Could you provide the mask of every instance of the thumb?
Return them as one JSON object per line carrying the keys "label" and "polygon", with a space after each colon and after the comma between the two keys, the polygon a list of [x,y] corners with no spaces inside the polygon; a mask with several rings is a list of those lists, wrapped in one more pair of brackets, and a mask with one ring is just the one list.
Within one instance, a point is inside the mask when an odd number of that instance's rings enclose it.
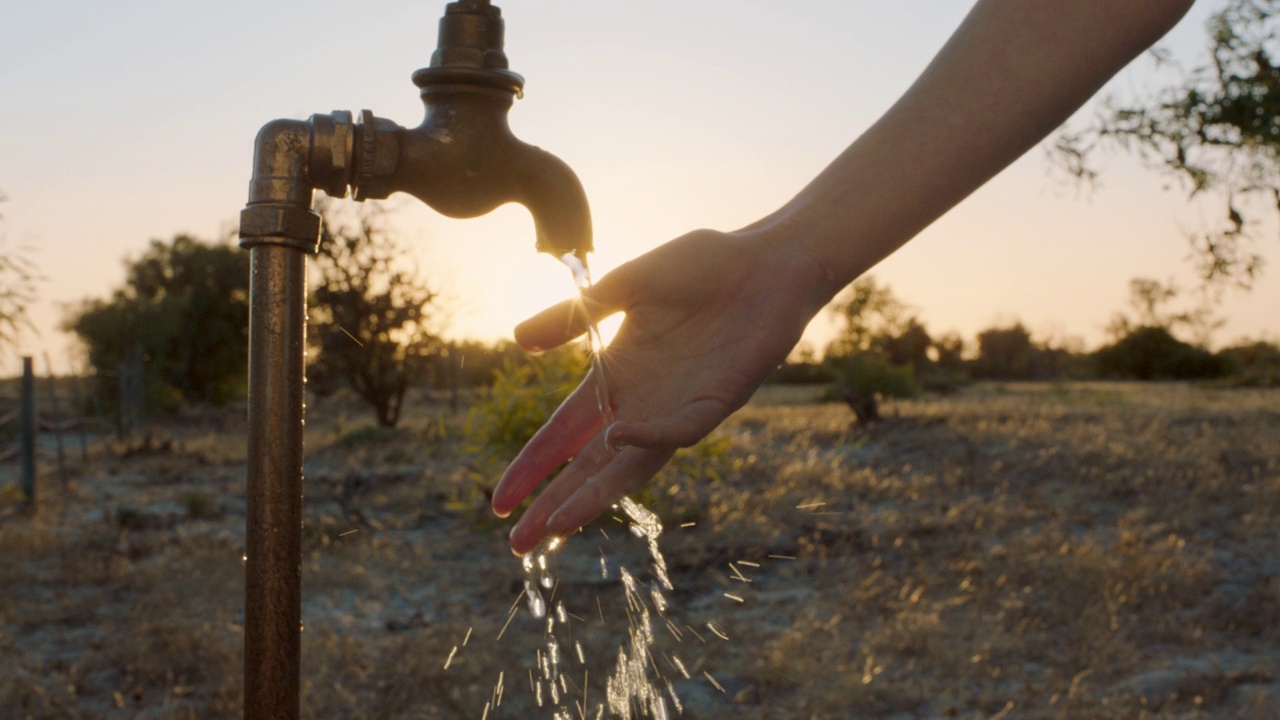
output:
{"label": "thumb", "polygon": [[514,331],[515,339],[521,347],[534,352],[547,350],[563,344],[585,333],[590,322],[595,322],[627,308],[630,284],[623,267],[605,275],[599,282],[582,291],[581,297],[563,301],[537,314],[517,325]]}

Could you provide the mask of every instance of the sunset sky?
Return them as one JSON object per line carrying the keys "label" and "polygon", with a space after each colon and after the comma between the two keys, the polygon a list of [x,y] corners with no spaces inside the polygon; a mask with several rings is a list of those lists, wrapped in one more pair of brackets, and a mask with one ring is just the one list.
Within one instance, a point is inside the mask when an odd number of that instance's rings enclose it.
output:
{"label": "sunset sky", "polygon": [[[29,244],[45,277],[33,316],[41,332],[23,351],[49,351],[62,369],[72,353],[56,326],[67,303],[108,293],[123,280],[122,259],[142,253],[149,240],[187,233],[210,239],[227,235],[246,198],[254,134],[269,119],[366,108],[406,126],[417,126],[423,112],[409,74],[428,63],[444,2],[256,2],[184,3],[132,0],[109,3],[78,1],[23,4],[6,9],[0,33],[0,188],[11,199],[0,207],[10,245]],[[689,1],[511,0],[499,4],[507,20],[507,57],[528,84],[509,116],[516,135],[558,155],[576,170],[586,189],[595,220],[597,273],[699,226],[730,230],[759,218],[790,198],[902,93],[963,17],[971,3],[943,0],[911,2],[702,0]],[[1043,149],[1036,149],[873,272],[919,311],[930,330],[965,334],[1018,318],[1039,336],[1078,337],[1095,347],[1111,314],[1123,306],[1130,277],[1146,276],[1193,285],[1183,233],[1219,219],[1218,204],[1188,202],[1185,191],[1127,157],[1104,157],[1102,187],[1086,193],[1050,173]],[[455,222],[402,198],[401,228],[420,245],[419,265],[453,300],[449,335],[496,339],[529,313],[573,291],[569,274],[552,259],[534,255],[532,222],[524,208],[509,205],[482,219]],[[1229,294],[1220,312],[1230,321],[1214,338],[1218,345],[1243,337],[1280,336],[1280,268],[1272,267],[1251,294]],[[1220,4],[1202,1],[1163,44],[1189,65],[1204,58],[1204,20]],[[1129,97],[1163,81],[1150,62],[1141,60],[1113,81],[1107,92]],[[808,340],[819,347],[829,331],[824,321],[812,327]],[[1280,258],[1272,231],[1263,239],[1273,266]],[[0,373],[17,369],[14,358],[4,358]]]}

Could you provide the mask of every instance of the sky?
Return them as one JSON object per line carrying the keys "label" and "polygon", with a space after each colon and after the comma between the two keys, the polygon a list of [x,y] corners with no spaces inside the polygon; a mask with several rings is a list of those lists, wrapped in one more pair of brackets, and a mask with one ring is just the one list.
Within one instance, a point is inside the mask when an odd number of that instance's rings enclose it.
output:
{"label": "sky", "polygon": [[[67,307],[87,297],[104,297],[123,282],[123,261],[143,253],[149,241],[186,233],[209,239],[228,236],[246,199],[255,133],[272,118],[368,108],[409,128],[420,123],[422,108],[409,74],[429,61],[444,3],[241,1],[193,4],[143,0],[22,3],[6,10],[0,30],[0,190],[10,198],[0,209],[9,245],[31,245],[45,279],[32,317],[40,334],[24,341],[24,353],[49,353],[64,371],[76,353],[58,325]],[[515,134],[565,159],[583,181],[595,221],[596,275],[672,238],[701,227],[729,230],[750,223],[786,202],[897,99],[958,24],[972,3],[946,0],[891,3],[844,0],[644,0],[511,0],[502,3],[511,68],[526,77],[525,95],[509,113]],[[1105,156],[1101,187],[1086,192],[1050,172],[1044,148],[1036,148],[873,271],[937,333],[954,330],[969,338],[985,327],[1020,320],[1039,338],[1078,338],[1096,347],[1112,314],[1125,306],[1129,278],[1142,276],[1194,285],[1183,235],[1219,218],[1218,205],[1188,201],[1186,191],[1129,157]],[[549,257],[535,255],[532,221],[522,206],[508,205],[481,219],[450,220],[398,195],[398,229],[416,245],[418,266],[450,299],[449,336],[499,339],[529,313],[574,291],[568,272]],[[1280,270],[1272,268],[1249,294],[1228,294],[1219,312],[1229,320],[1214,341],[1280,336]],[[1204,21],[1220,3],[1202,0],[1162,45],[1192,66],[1205,56]],[[1116,78],[1103,93],[1131,97],[1162,81],[1151,62],[1140,60]],[[812,325],[805,341],[821,348],[832,331],[824,316]],[[17,369],[16,358],[3,358],[0,374]],[[1263,238],[1273,263],[1279,258],[1270,236]],[[1090,104],[1074,122],[1097,112]]]}

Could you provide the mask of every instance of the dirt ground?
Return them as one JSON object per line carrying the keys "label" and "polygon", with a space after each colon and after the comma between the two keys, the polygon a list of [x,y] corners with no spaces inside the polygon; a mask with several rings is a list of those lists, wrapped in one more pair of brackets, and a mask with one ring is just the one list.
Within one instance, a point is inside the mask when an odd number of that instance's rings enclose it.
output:
{"label": "dirt ground", "polygon": [[[641,497],[664,521],[659,545],[673,586],[660,613],[655,598],[627,598],[623,568],[646,590],[660,588],[646,544],[618,516],[589,527],[552,557],[550,605],[563,604],[557,698],[537,678],[548,651],[545,620],[531,616],[521,563],[505,550],[507,523],[488,516],[483,484],[502,460],[466,450],[463,412],[420,401],[396,431],[375,430],[359,406],[330,400],[309,409],[303,572],[303,716],[307,718],[552,718],[555,704],[570,718],[627,716],[608,712],[609,678],[634,651],[639,617],[652,616],[653,646],[644,666],[673,718],[1280,718],[1280,392],[1168,384],[1014,384],[973,386],[957,394],[888,404],[884,421],[868,429],[853,427],[847,407],[811,403],[813,390],[771,387],[729,421],[716,439],[686,454]],[[239,718],[243,599],[244,449],[240,411],[167,420],[126,446],[99,438],[90,460],[62,488],[54,472],[41,475],[42,503],[34,517],[17,511],[15,462],[0,468],[0,718]]]}

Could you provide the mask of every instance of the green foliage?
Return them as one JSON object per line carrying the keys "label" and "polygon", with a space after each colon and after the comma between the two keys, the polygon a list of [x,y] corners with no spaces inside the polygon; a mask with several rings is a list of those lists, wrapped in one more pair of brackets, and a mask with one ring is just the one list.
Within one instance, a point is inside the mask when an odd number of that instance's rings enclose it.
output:
{"label": "green foliage", "polygon": [[852,355],[870,349],[878,339],[898,335],[905,331],[916,320],[908,315],[908,307],[894,296],[889,286],[880,284],[872,275],[866,275],[856,281],[831,305],[831,310],[843,326],[841,335],[826,348],[827,357]]}
{"label": "green foliage", "polygon": [[971,367],[974,375],[982,378],[1007,380],[1030,379],[1039,376],[1038,349],[1032,339],[1029,331],[1020,322],[1004,328],[990,328],[980,332],[977,337],[979,352]]}
{"label": "green foliage", "polygon": [[892,334],[884,335],[874,339],[874,344],[885,356],[891,364],[911,368],[917,375],[931,365],[930,350],[934,342],[927,330],[916,317],[912,317],[905,321],[902,327]]}
{"label": "green foliage", "polygon": [[1213,332],[1221,327],[1225,322],[1215,316],[1210,294],[1202,293],[1199,302],[1189,309],[1177,310],[1171,308],[1184,294],[1172,281],[1164,283],[1148,278],[1132,278],[1130,282],[1128,304],[1131,312],[1117,312],[1107,326],[1107,331],[1113,340],[1121,338],[1140,328],[1147,327],[1161,327],[1172,333],[1179,329],[1189,332],[1198,345],[1208,345]]}
{"label": "green foliage", "polygon": [[1114,343],[1098,350],[1094,355],[1099,373],[1106,377],[1145,380],[1177,380],[1221,378],[1228,369],[1225,360],[1203,349],[1183,342],[1173,337],[1167,329],[1158,327],[1143,327],[1135,330]]}
{"label": "green foliage", "polygon": [[909,398],[918,396],[921,390],[910,367],[895,365],[880,350],[868,350],[846,355],[828,357],[827,365],[835,381],[834,395],[849,405],[859,423],[868,423],[879,419],[879,397]]}
{"label": "green foliage", "polygon": [[509,458],[521,449],[579,383],[589,361],[580,345],[563,346],[540,355],[506,359],[501,369],[495,372],[492,387],[471,407],[462,432],[474,452],[488,452]]}
{"label": "green foliage", "polygon": [[1068,173],[1087,182],[1098,176],[1091,159],[1101,150],[1119,149],[1139,156],[1162,172],[1187,182],[1192,195],[1212,192],[1223,205],[1223,220],[1215,227],[1189,236],[1194,262],[1201,277],[1210,285],[1232,282],[1248,288],[1264,264],[1255,248],[1247,213],[1270,212],[1280,194],[1280,68],[1276,63],[1280,50],[1280,0],[1232,0],[1209,21],[1210,59],[1198,68],[1181,71],[1179,82],[1133,103],[1110,100],[1093,126],[1059,136],[1056,156]]}
{"label": "green foliage", "polygon": [[228,243],[209,243],[181,234],[168,243],[155,240],[140,258],[126,263],[126,283],[108,299],[89,299],[71,311],[64,321],[64,328],[76,334],[87,348],[89,362],[100,375],[115,376],[141,368],[149,406],[171,408],[183,401],[220,404],[243,395],[246,377],[248,328],[248,254]]}
{"label": "green foliage", "polygon": [[[919,393],[919,387],[914,383],[912,363],[922,357],[921,363],[927,363],[928,334],[915,318],[909,315],[907,306],[894,296],[889,286],[880,284],[870,275],[858,279],[831,307],[843,326],[843,334],[827,346],[825,365],[835,384],[834,394],[848,403],[860,424],[879,419],[878,398],[882,396],[911,396]],[[896,356],[903,362],[895,364],[892,356]],[[924,340],[924,350],[919,347],[921,336]]]}
{"label": "green foliage", "polygon": [[1263,340],[1250,343],[1243,343],[1223,349],[1218,355],[1225,361],[1233,384],[1244,386],[1263,387],[1280,387],[1280,346]]}
{"label": "green foliage", "polygon": [[434,316],[440,296],[428,286],[406,259],[412,257],[411,249],[388,229],[385,212],[378,206],[362,206],[352,222],[344,222],[333,207],[322,208],[325,218],[320,252],[314,259],[320,281],[311,304],[309,341],[313,351],[308,373],[312,388],[321,396],[330,393],[344,382],[372,407],[380,424],[392,428],[399,420],[402,403],[409,387],[426,380],[443,344],[433,329]]}
{"label": "green foliage", "polygon": [[915,380],[912,368],[893,364],[886,355],[877,351],[868,351],[829,359],[827,365],[840,388],[848,389],[860,395],[878,394],[885,397],[900,398],[911,398],[920,395],[920,387]]}
{"label": "green foliage", "polygon": [[218,508],[216,500],[210,493],[196,490],[183,496],[182,503],[187,512],[187,516],[192,519],[210,519],[218,516]]}

